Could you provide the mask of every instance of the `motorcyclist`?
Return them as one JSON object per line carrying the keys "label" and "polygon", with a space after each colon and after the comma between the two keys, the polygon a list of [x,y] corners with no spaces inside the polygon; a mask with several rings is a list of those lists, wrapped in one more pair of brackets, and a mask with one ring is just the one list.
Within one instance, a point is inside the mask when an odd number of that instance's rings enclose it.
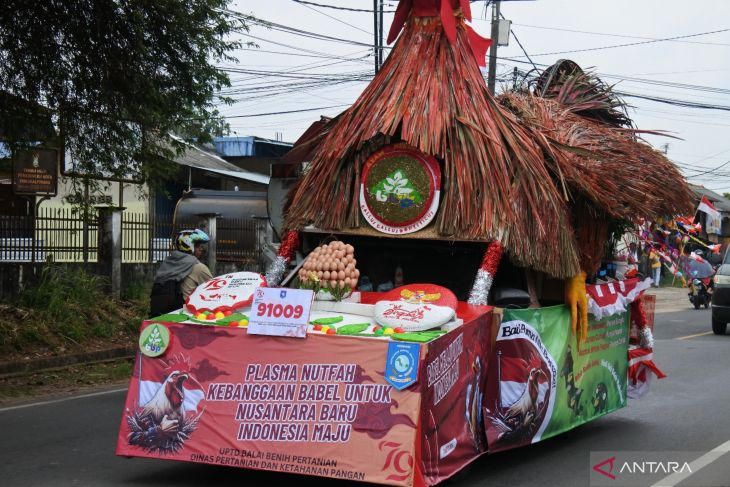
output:
{"label": "motorcyclist", "polygon": [[162,263],[155,276],[150,299],[151,303],[151,316],[155,316],[180,309],[191,292],[199,285],[211,279],[212,275],[207,266],[199,261],[203,253],[203,246],[210,241],[209,236],[203,231],[199,229],[179,231],[175,239],[175,248]]}

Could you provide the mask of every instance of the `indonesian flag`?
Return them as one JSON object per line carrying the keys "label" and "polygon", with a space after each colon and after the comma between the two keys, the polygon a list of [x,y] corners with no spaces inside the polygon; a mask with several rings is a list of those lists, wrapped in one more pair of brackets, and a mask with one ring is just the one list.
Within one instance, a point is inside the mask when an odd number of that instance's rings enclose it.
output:
{"label": "indonesian flag", "polygon": [[706,196],[703,196],[699,204],[697,211],[703,212],[715,218],[720,218],[720,213],[714,206]]}
{"label": "indonesian flag", "polygon": [[[532,369],[541,369],[542,364],[539,358],[534,357],[529,362],[521,358],[515,357],[506,357],[502,356],[499,361],[500,385],[500,397],[501,407],[509,407],[516,403],[523,395],[527,393],[528,380]],[[545,374],[540,374],[536,376],[538,384],[538,393],[536,406],[544,402],[546,393],[549,387],[548,376]]]}

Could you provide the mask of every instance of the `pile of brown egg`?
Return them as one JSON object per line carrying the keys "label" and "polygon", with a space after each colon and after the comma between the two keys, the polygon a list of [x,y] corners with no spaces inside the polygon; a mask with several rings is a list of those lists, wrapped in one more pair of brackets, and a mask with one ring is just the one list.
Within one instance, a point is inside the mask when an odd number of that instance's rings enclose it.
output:
{"label": "pile of brown egg", "polygon": [[323,289],[352,289],[356,287],[360,273],[356,266],[357,262],[354,256],[354,246],[338,241],[333,241],[328,244],[321,245],[313,250],[308,256],[299,272],[299,278],[302,284],[307,287],[317,287]]}

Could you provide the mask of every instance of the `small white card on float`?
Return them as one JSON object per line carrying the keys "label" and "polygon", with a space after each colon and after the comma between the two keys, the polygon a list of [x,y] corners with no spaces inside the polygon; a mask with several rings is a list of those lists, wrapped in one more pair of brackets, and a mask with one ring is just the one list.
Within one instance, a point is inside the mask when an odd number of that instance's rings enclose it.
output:
{"label": "small white card on float", "polygon": [[247,332],[251,334],[305,338],[314,296],[314,292],[310,290],[279,288],[256,288],[254,294]]}

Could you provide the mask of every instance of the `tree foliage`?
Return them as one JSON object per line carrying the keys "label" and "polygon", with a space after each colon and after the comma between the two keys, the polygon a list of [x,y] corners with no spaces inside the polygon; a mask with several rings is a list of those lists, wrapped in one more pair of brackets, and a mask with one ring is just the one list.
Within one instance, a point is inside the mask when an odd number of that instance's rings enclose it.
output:
{"label": "tree foliage", "polygon": [[172,168],[164,162],[182,149],[181,141],[170,136],[174,133],[190,139],[204,140],[225,127],[215,107],[221,101],[216,94],[222,87],[230,85],[229,78],[215,63],[235,60],[230,54],[239,44],[231,39],[231,33],[247,29],[245,18],[227,16],[225,9],[229,0],[6,0],[0,12],[0,136],[15,148],[38,138],[38,120],[49,116],[77,171],[90,176],[124,177],[133,174],[150,179],[164,175]]}

